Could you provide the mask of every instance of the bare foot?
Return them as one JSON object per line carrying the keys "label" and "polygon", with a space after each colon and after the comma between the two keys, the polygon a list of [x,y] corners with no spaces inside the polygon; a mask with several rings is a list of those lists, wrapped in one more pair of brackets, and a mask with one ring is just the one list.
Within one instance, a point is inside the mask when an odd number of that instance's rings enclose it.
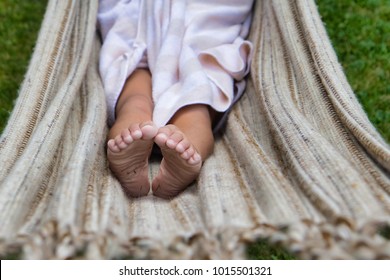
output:
{"label": "bare foot", "polygon": [[192,183],[197,177],[199,175],[202,164],[202,160],[200,155],[195,148],[181,131],[175,125],[167,125],[159,129],[154,141],[161,149],[163,157],[158,174],[152,183],[153,194],[162,198],[171,198],[177,195]]}
{"label": "bare foot", "polygon": [[151,121],[139,124],[132,124],[128,129],[124,129],[121,134],[116,136],[114,139],[110,139],[107,144],[108,148],[107,153],[109,164],[111,169],[120,182],[127,194],[133,197],[140,197],[148,194],[150,190],[150,184],[148,176],[148,161],[153,145],[153,140],[159,130]]}

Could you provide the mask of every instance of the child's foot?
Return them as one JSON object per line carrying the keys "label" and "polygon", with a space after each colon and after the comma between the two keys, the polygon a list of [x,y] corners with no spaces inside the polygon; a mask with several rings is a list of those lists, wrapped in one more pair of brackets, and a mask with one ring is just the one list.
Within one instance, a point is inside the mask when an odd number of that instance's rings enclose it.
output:
{"label": "child's foot", "polygon": [[128,195],[135,197],[143,196],[148,194],[150,190],[150,183],[148,177],[148,161],[153,145],[153,140],[159,129],[151,122],[147,122],[140,124],[133,124],[128,129],[124,129],[121,134],[116,136],[114,139],[110,139],[107,144],[108,148],[107,153],[109,164],[111,169],[118,179]]}
{"label": "child's foot", "polygon": [[159,197],[166,198],[171,198],[177,195],[192,183],[197,177],[199,175],[202,164],[202,160],[200,155],[195,148],[181,131],[175,125],[168,125],[159,129],[154,141],[161,149],[163,157],[158,174],[152,183],[153,194]]}

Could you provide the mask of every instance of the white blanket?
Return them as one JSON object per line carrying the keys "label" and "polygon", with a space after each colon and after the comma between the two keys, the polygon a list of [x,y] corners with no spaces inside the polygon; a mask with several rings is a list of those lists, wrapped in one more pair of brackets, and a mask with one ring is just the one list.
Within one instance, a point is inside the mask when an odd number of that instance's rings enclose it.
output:
{"label": "white blanket", "polygon": [[154,108],[153,121],[159,126],[165,125],[179,108],[192,104],[207,104],[219,112],[226,112],[243,92],[245,85],[244,77],[248,72],[252,46],[250,42],[245,40],[250,28],[252,0],[239,1],[213,0],[202,1],[166,0],[162,1],[134,0],[128,1],[101,0],[98,17],[98,22],[103,42],[100,57],[100,71],[106,93],[109,117],[109,123],[112,124],[115,118],[115,106],[126,79],[138,67],[148,67],[152,74]]}

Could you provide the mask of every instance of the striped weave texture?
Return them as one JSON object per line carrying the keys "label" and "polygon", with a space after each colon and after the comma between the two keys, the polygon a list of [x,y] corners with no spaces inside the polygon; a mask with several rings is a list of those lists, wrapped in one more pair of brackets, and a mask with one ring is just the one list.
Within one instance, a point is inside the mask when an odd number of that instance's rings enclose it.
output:
{"label": "striped weave texture", "polygon": [[[72,258],[107,259],[127,257],[161,259],[230,259],[245,258],[245,245],[259,238],[268,238],[287,247],[301,258],[361,259],[390,258],[390,242],[377,233],[379,228],[389,224],[390,202],[390,149],[368,120],[347,81],[329,40],[313,0],[257,0],[249,39],[254,43],[255,51],[246,93],[230,113],[225,131],[217,140],[214,153],[206,162],[198,180],[183,194],[169,201],[149,196],[139,199],[130,199],[125,196],[120,185],[108,168],[105,152],[105,140],[107,131],[105,98],[97,67],[100,44],[96,34],[97,1],[50,0],[34,53],[16,104],[0,142],[0,256],[17,250],[26,259],[57,259]],[[157,174],[158,162],[152,161],[150,175]]]}

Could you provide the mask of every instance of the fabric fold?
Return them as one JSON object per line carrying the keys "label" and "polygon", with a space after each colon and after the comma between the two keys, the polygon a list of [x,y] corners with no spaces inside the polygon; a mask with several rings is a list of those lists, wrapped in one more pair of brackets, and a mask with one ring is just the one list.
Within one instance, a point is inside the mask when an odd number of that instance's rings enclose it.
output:
{"label": "fabric fold", "polygon": [[[245,83],[244,78],[249,72],[252,55],[253,47],[251,43],[240,38],[238,38],[231,44],[226,44],[202,51],[199,53],[198,57],[202,65],[207,76],[218,88],[223,93],[227,100],[227,103],[233,105],[239,98],[242,94],[245,88]],[[218,111],[226,111],[228,108],[220,109]]]}

